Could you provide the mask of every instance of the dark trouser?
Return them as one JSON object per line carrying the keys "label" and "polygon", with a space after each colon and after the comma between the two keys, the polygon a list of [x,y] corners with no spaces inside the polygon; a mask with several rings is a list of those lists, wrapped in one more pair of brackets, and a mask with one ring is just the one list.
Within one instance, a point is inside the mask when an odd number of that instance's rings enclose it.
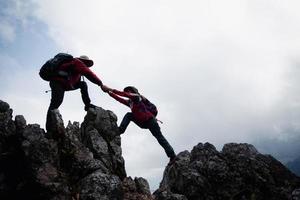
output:
{"label": "dark trouser", "polygon": [[[50,130],[51,122],[50,110],[58,109],[61,104],[62,104],[64,96],[65,90],[59,82],[51,81],[50,80],[51,94],[51,101],[48,109],[46,123],[46,129],[47,131]],[[80,88],[82,99],[85,105],[87,106],[89,105],[91,101],[89,97],[87,84],[83,81],[80,81],[74,86],[73,90],[79,89]]]}
{"label": "dark trouser", "polygon": [[157,140],[159,144],[163,147],[166,153],[169,158],[173,158],[176,156],[174,151],[172,147],[168,142],[164,136],[162,134],[159,126],[157,122],[156,118],[152,118],[143,124],[142,125],[136,122],[135,121],[131,112],[128,112],[124,117],[121,123],[119,128],[121,133],[124,133],[127,127],[131,121],[132,121],[142,128],[146,128],[149,129],[152,134]]}

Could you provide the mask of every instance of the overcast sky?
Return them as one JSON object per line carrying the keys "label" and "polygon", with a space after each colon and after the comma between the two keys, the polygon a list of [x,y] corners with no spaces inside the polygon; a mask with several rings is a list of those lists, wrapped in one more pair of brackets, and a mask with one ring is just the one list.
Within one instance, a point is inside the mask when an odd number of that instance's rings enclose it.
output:
{"label": "overcast sky", "polygon": [[[191,0],[154,0],[150,1],[138,0],[84,0],[0,0],[0,99],[8,102],[14,110],[14,115],[23,114],[29,123],[39,123],[43,128],[50,97],[44,91],[49,89],[48,83],[38,77],[39,68],[45,61],[59,52],[67,52],[77,56],[84,54],[93,59],[95,64],[91,69],[110,87],[121,89],[128,85],[134,85],[159,108],[158,118],[163,121],[162,131],[177,153],[186,149],[191,150],[193,146],[200,142],[210,142],[220,150],[225,142],[242,142],[253,143],[262,153],[269,153],[284,162],[294,159],[300,152],[300,121],[300,61],[299,57],[300,49],[300,2],[296,0]],[[150,133],[131,124],[122,139],[123,155],[125,159],[128,176],[142,176],[148,179],[153,190],[157,187],[168,160],[164,152]],[[82,122],[85,114],[79,91],[67,92],[60,110],[66,124],[68,120]],[[89,81],[89,89],[92,103],[115,112],[120,121],[128,109],[112,99]]]}

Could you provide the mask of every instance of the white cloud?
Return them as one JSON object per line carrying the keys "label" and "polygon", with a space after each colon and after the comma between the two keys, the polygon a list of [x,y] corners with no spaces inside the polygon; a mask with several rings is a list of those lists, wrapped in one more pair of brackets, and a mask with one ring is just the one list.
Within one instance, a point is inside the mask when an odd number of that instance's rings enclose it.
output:
{"label": "white cloud", "polygon": [[[232,0],[228,1],[163,1],[117,0],[107,1],[91,0],[87,1],[55,0],[46,0],[42,1],[32,0],[37,7],[33,14],[48,25],[50,35],[61,49],[77,55],[86,54],[94,59],[96,65],[92,69],[102,78],[105,83],[113,87],[121,88],[129,84],[135,85],[159,106],[159,116],[165,123],[162,127],[163,132],[177,151],[189,149],[198,142],[211,142],[219,147],[226,142],[250,142],[262,137],[277,137],[287,130],[286,125],[299,121],[298,96],[293,94],[295,90],[287,90],[287,85],[298,88],[297,83],[290,81],[291,77],[286,75],[289,71],[296,72],[290,60],[296,58],[300,48],[300,41],[298,35],[300,27],[299,1],[291,1]],[[163,162],[167,162],[164,153],[155,141],[137,134],[146,131],[131,127],[122,139],[125,154],[127,170],[133,175],[161,168]],[[81,121],[83,114],[79,91],[67,94],[61,109],[64,118]],[[121,118],[127,110],[99,91],[99,88],[90,84],[91,97],[96,104],[112,110]],[[140,141],[133,143],[130,135],[134,135]],[[149,168],[147,159],[156,160]],[[42,103],[46,108],[48,103],[45,96]],[[149,151],[141,151],[141,146],[146,146]],[[140,166],[135,164],[141,160]]]}
{"label": "white cloud", "polygon": [[15,38],[16,34],[15,32],[15,28],[10,24],[5,21],[0,20],[0,39],[10,43],[11,42],[13,42]]}
{"label": "white cloud", "polygon": [[38,123],[44,126],[45,116],[45,112],[47,111],[47,107],[44,102],[48,100],[46,95],[42,94],[45,92],[41,89],[41,79],[37,76],[37,72],[31,69],[26,68],[25,71],[21,63],[20,63],[12,57],[8,55],[4,54],[0,54],[0,58],[2,65],[0,69],[0,75],[1,83],[0,88],[1,92],[0,99],[4,101],[8,102],[14,111],[14,115],[24,115],[28,123]]}
{"label": "white cloud", "polygon": [[[21,24],[19,25],[25,26],[29,23],[29,19],[31,16],[32,11],[34,10],[34,6],[33,5],[30,1],[18,0],[12,0],[8,2],[7,2],[5,7],[3,8],[2,9],[2,13],[10,20],[12,19],[18,21],[16,22]],[[14,24],[17,25],[19,24]]]}
{"label": "white cloud", "polygon": [[0,10],[1,19],[0,20],[0,38],[3,42],[1,43],[8,44],[13,43],[15,39],[17,34],[17,29],[20,28],[27,28],[28,25],[30,20],[29,19],[34,8],[33,7],[31,2],[22,0],[11,0],[11,1],[0,4],[3,6]]}

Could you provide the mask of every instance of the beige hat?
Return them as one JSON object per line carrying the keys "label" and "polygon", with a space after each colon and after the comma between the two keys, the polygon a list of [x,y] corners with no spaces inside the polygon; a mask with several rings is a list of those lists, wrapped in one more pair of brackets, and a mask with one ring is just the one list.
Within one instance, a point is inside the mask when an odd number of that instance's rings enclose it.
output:
{"label": "beige hat", "polygon": [[94,62],[93,64],[93,60],[90,60],[88,56],[84,55],[82,55],[79,57],[77,58],[80,59],[82,61],[89,67],[93,66]]}

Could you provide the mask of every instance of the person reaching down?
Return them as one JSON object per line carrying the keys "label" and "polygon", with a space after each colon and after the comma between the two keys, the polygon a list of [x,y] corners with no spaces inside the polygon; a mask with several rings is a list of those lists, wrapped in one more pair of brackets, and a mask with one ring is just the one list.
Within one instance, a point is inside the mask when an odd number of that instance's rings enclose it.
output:
{"label": "person reaching down", "polygon": [[93,65],[93,60],[91,60],[86,56],[84,55],[77,58],[72,58],[66,62],[58,66],[57,73],[56,75],[49,78],[49,83],[51,90],[51,99],[47,114],[46,121],[46,129],[48,132],[51,128],[51,117],[50,112],[55,109],[59,108],[63,101],[65,92],[80,89],[81,93],[82,100],[84,104],[84,108],[86,111],[90,108],[95,108],[96,106],[92,104],[89,96],[87,83],[85,81],[81,81],[81,76],[85,77],[93,83],[101,87],[104,92],[107,92],[106,87],[98,77],[97,75],[93,73],[90,69]]}

